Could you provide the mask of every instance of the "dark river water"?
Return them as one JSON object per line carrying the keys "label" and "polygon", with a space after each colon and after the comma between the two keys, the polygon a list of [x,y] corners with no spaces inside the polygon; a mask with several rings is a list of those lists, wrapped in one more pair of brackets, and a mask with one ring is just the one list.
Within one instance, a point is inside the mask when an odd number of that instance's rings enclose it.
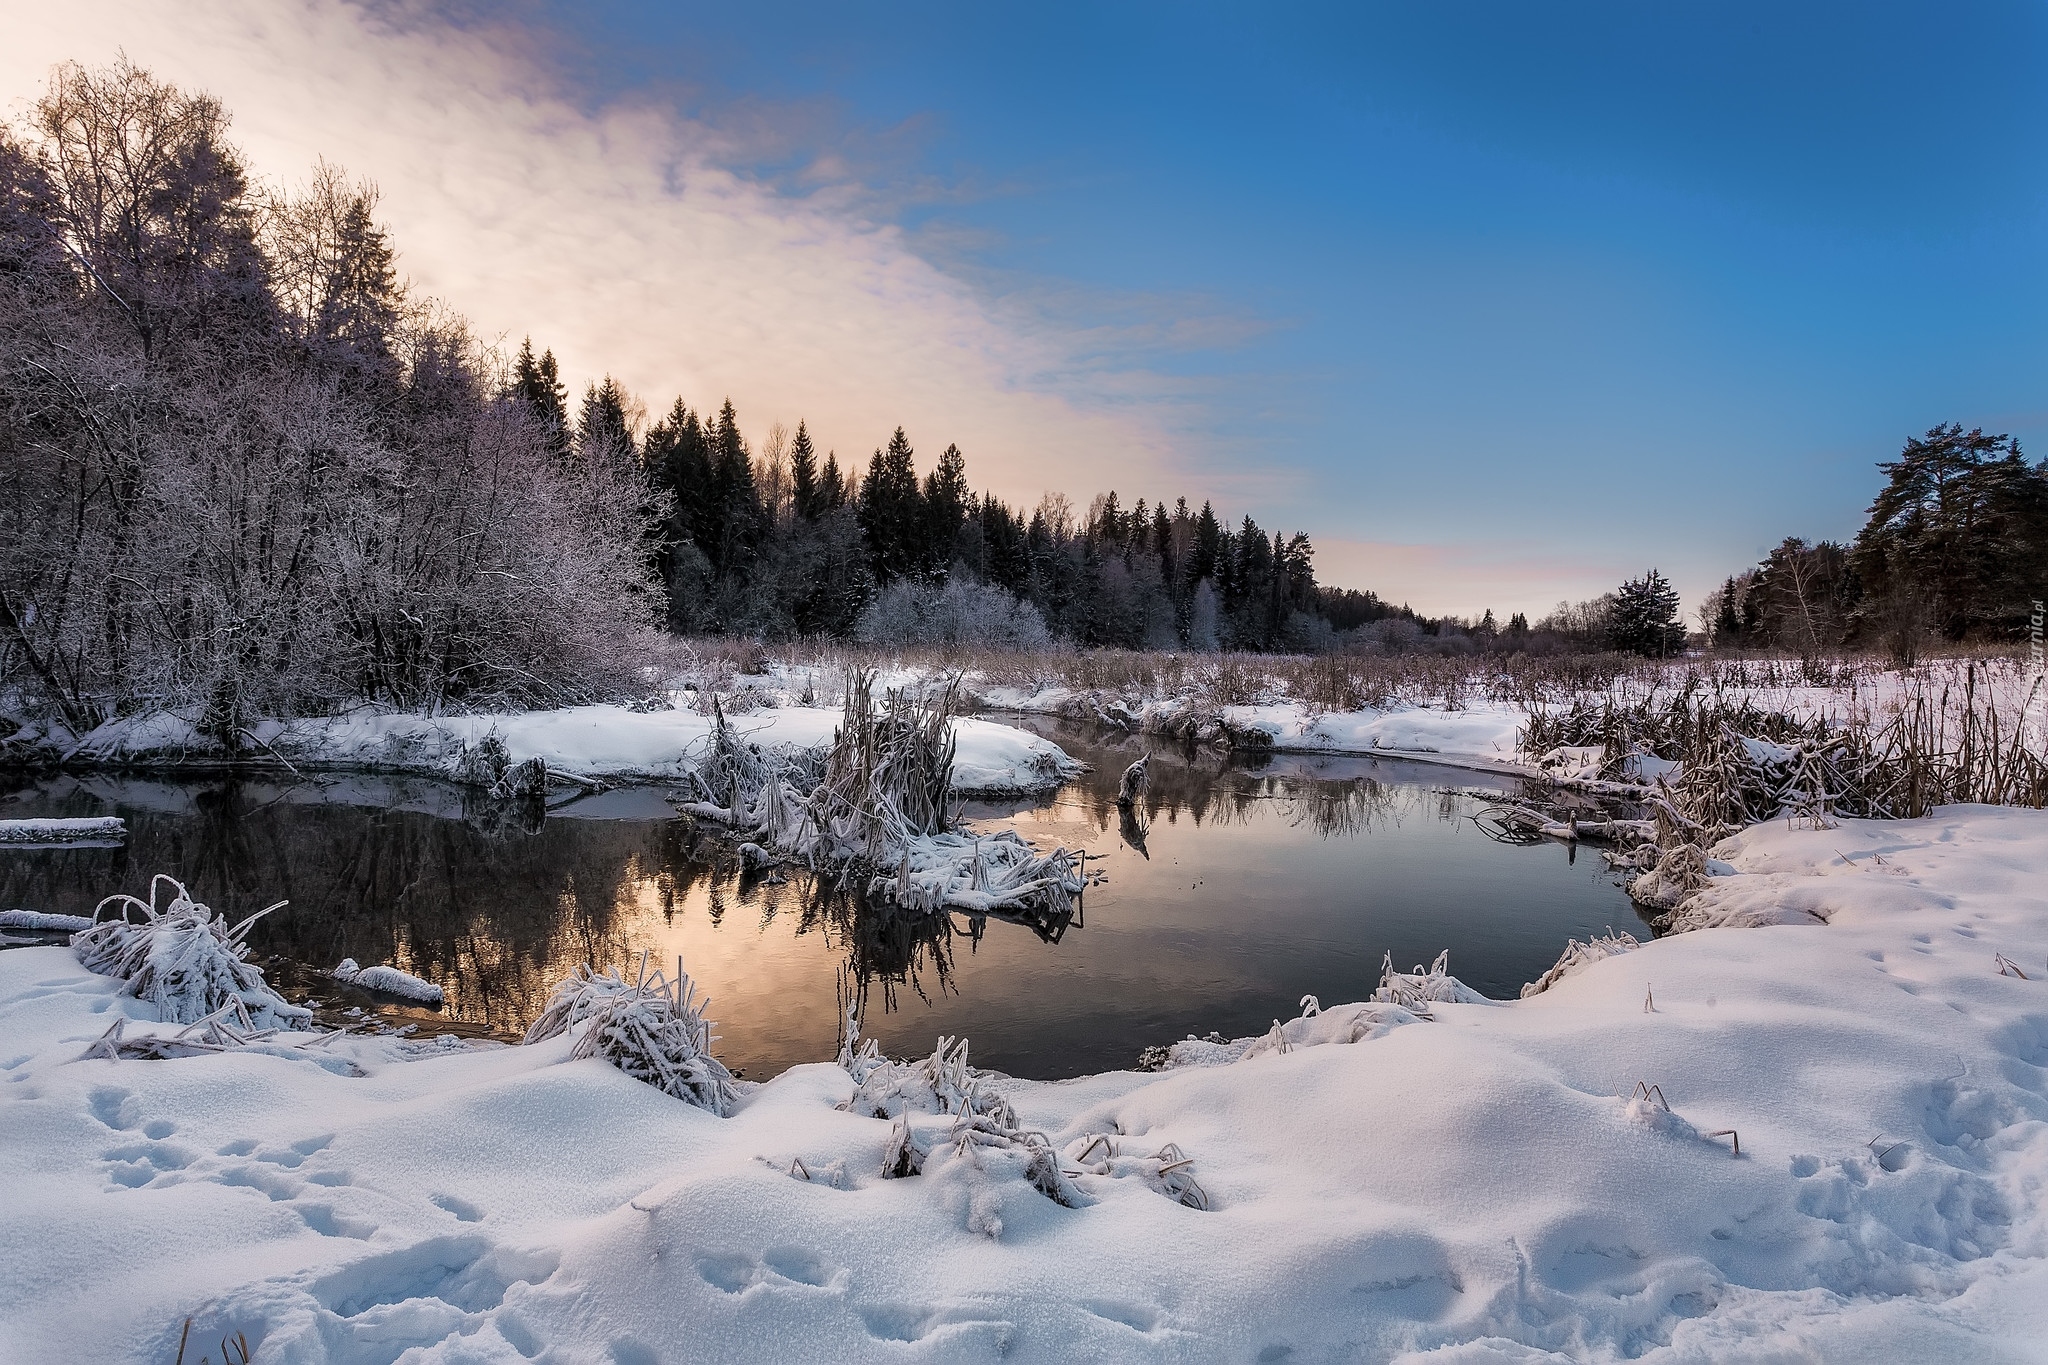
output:
{"label": "dark river water", "polygon": [[[237,917],[281,898],[292,903],[255,927],[250,943],[290,994],[418,1021],[422,1029],[516,1037],[575,964],[681,959],[710,998],[723,1060],[752,1079],[834,1055],[842,991],[864,1000],[863,1029],[896,1055],[928,1051],[941,1033],[971,1038],[975,1063],[1026,1077],[1057,1078],[1132,1065],[1142,1047],[1194,1034],[1249,1035],[1295,1013],[1304,993],[1331,1004],[1365,998],[1377,984],[1386,951],[1403,969],[1449,948],[1451,972],[1488,995],[1507,999],[1553,963],[1568,938],[1643,926],[1597,855],[1550,843],[1513,846],[1490,841],[1468,818],[1512,779],[1384,759],[1188,756],[1167,742],[1114,737],[1049,719],[1007,718],[1051,737],[1096,770],[1042,803],[970,804],[965,813],[984,830],[1012,825],[1033,842],[1085,848],[1108,874],[1069,922],[1021,923],[962,915],[910,919],[793,872],[782,885],[740,870],[727,845],[672,816],[656,789],[609,791],[559,808],[532,829],[440,784],[353,776],[304,781],[58,777],[0,790],[0,817],[117,814],[128,822],[125,848],[0,851],[0,906],[83,914],[114,890],[145,894],[151,873],[170,872],[215,909]],[[313,972],[346,958],[391,963],[443,985],[450,999],[440,1012],[405,1009],[345,991]],[[1151,787],[1142,817],[1123,822],[1113,800],[1121,768],[1150,746]]]}

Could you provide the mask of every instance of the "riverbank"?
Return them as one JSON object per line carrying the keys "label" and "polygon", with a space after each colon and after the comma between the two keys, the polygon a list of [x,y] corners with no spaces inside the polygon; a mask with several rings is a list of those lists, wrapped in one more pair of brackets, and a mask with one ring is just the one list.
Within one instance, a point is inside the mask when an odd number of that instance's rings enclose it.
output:
{"label": "riverbank", "polygon": [[[2048,1224],[2039,1203],[2048,1147],[2048,817],[2037,811],[1951,806],[1923,820],[1753,827],[1715,851],[1735,868],[1698,897],[1713,928],[1662,939],[1571,973],[1542,995],[1516,1004],[1359,1004],[1293,1021],[1235,1063],[1049,1082],[983,1081],[1058,1150],[1080,1206],[1058,1204],[994,1154],[944,1143],[952,1117],[912,1113],[912,1131],[933,1144],[921,1176],[881,1178],[892,1123],[835,1108],[855,1092],[848,1072],[824,1061],[746,1088],[734,1117],[718,1120],[554,1043],[481,1050],[368,1038],[329,1045],[360,1077],[307,1059],[240,1052],[163,1061],[79,1060],[115,1017],[147,1029],[146,1009],[54,947],[0,952],[0,1156],[13,1176],[0,1245],[7,1341],[28,1358],[168,1359],[188,1314],[198,1341],[245,1331],[262,1361],[389,1359],[418,1346],[420,1360],[925,1359],[1275,1360],[1433,1353],[1432,1359],[2027,1359],[2047,1328]],[[1171,1143],[1209,1210],[1163,1193]]]}
{"label": "riverbank", "polygon": [[[16,765],[168,771],[214,769],[231,762],[257,770],[384,773],[464,782],[473,776],[468,759],[492,741],[501,746],[499,767],[540,759],[556,783],[615,785],[676,782],[698,767],[708,752],[714,719],[695,708],[695,693],[680,691],[652,706],[598,704],[533,712],[426,715],[365,708],[334,716],[254,722],[234,753],[201,732],[192,715],[170,710],[112,720],[80,736],[45,721],[24,725],[6,740],[7,758]],[[963,717],[955,722],[954,791],[964,796],[1032,795],[1055,789],[1079,767],[1051,742],[994,721]],[[739,736],[758,746],[829,747],[843,716],[838,705],[763,704],[750,693],[728,717]]]}

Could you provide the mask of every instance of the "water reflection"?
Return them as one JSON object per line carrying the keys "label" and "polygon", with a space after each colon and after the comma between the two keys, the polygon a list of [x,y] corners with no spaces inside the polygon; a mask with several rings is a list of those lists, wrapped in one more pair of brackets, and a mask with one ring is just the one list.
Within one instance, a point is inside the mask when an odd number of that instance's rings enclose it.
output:
{"label": "water reflection", "polygon": [[546,814],[509,812],[432,784],[386,779],[167,782],[97,777],[46,779],[0,796],[0,816],[121,814],[130,826],[126,847],[0,853],[0,905],[85,914],[101,896],[167,870],[230,915],[288,896],[292,906],[257,926],[256,951],[284,958],[273,973],[329,1000],[367,1004],[307,970],[348,958],[392,963],[444,986],[450,1002],[427,1026],[516,1036],[572,966],[679,957],[710,994],[726,1060],[754,1077],[832,1055],[844,995],[891,1051],[926,1050],[941,1031],[973,1037],[978,1061],[1020,1074],[1055,1077],[1128,1064],[1142,1045],[1209,1030],[1256,1032],[1306,993],[1349,1000],[1370,992],[1385,950],[1405,964],[1450,946],[1454,971],[1484,991],[1506,996],[1550,964],[1566,937],[1636,923],[1624,896],[1593,866],[1570,864],[1566,849],[1493,845],[1465,817],[1507,786],[1466,774],[1368,760],[1283,757],[1237,765],[1161,747],[1152,754],[1150,788],[1133,811],[1116,807],[1116,779],[1144,742],[1032,721],[1096,769],[1048,802],[969,806],[978,824],[1085,849],[1108,876],[1067,916],[906,916],[823,879],[743,868],[725,844],[672,815],[653,790],[609,792]]}

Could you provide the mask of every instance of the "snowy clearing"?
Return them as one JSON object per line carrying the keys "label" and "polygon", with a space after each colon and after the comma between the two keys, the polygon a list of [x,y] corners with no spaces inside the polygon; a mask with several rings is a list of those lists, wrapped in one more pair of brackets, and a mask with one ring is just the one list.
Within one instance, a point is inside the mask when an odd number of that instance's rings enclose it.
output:
{"label": "snowy clearing", "polygon": [[80,1059],[121,1018],[128,1038],[177,1031],[61,947],[0,952],[0,1153],[12,1174],[0,1245],[6,1341],[24,1358],[169,1359],[187,1314],[198,1341],[246,1331],[260,1361],[409,1360],[1011,1360],[1494,1359],[2027,1359],[2048,1327],[2048,1226],[2038,1202],[2048,1142],[2048,814],[1955,806],[1918,821],[1756,826],[1715,849],[1733,867],[1687,908],[1719,925],[1589,961],[1525,1002],[1467,1005],[1430,972],[1393,983],[1407,997],[1326,1009],[1167,1070],[1039,1084],[973,1074],[953,1056],[865,1080],[885,1118],[862,1111],[849,1070],[826,1061],[750,1086],[723,1120],[589,1057],[571,1061],[577,1030],[517,1049],[279,1034],[266,1045],[157,1060]]}

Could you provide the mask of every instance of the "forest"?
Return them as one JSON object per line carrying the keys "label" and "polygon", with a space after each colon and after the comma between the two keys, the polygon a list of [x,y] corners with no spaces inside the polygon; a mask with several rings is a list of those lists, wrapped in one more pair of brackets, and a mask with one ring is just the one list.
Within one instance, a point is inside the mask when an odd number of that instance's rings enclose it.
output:
{"label": "forest", "polygon": [[1917,651],[1928,641],[2011,640],[2048,578],[2048,474],[2009,438],[1947,425],[1906,443],[1853,545],[1788,539],[1756,567],[1729,578],[1688,624],[1668,579],[1653,569],[1603,596],[1542,617],[1428,618],[1366,592],[1317,584],[1310,538],[1222,518],[1209,502],[1097,493],[1084,509],[1056,491],[1026,509],[972,488],[964,452],[949,444],[923,469],[902,427],[864,458],[818,450],[804,421],[750,444],[731,399],[695,407],[679,396],[657,417],[608,377],[573,402],[553,353],[528,341],[507,355],[440,302],[407,291],[371,185],[322,161],[301,187],[266,187],[230,140],[226,110],[128,65],[62,68],[18,126],[0,127],[0,686],[10,710],[54,715],[78,733],[115,714],[169,706],[198,707],[207,733],[233,743],[252,717],[317,714],[361,702],[405,708],[556,705],[632,691],[634,661],[656,631],[899,645],[1392,653],[1620,651],[1660,657],[1688,647]]}

